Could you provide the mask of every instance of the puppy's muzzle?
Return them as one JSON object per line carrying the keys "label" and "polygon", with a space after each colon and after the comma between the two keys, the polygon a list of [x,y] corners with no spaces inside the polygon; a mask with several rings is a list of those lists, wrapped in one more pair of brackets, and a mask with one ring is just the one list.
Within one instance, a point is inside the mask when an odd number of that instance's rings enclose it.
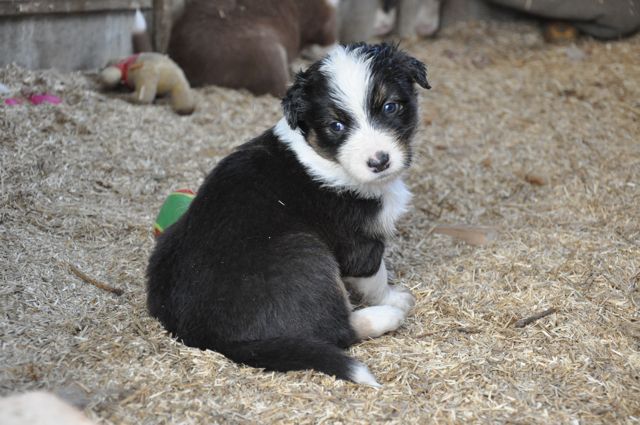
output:
{"label": "puppy's muzzle", "polygon": [[379,173],[389,168],[390,166],[390,158],[388,153],[383,151],[377,151],[375,155],[367,160],[367,166],[372,169],[373,173]]}

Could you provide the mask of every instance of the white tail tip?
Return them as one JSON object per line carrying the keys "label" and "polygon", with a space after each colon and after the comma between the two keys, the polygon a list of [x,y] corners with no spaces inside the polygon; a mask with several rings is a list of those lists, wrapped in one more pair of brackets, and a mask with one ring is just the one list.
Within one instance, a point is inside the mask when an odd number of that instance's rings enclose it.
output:
{"label": "white tail tip", "polygon": [[146,31],[147,30],[147,26],[146,21],[143,14],[141,13],[140,9],[136,9],[134,22],[133,31],[135,33],[142,33]]}
{"label": "white tail tip", "polygon": [[367,385],[376,388],[380,388],[382,387],[376,380],[369,370],[366,365],[356,361],[352,365],[349,377],[352,381],[358,384]]}

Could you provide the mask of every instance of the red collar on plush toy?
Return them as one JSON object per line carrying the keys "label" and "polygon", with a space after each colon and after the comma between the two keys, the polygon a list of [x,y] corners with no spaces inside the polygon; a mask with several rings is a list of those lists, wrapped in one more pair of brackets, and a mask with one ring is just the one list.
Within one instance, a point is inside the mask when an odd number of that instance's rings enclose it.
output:
{"label": "red collar on plush toy", "polygon": [[127,79],[130,66],[137,60],[140,54],[136,54],[126,58],[119,62],[113,65],[120,69],[121,73],[121,80],[123,83],[128,85]]}

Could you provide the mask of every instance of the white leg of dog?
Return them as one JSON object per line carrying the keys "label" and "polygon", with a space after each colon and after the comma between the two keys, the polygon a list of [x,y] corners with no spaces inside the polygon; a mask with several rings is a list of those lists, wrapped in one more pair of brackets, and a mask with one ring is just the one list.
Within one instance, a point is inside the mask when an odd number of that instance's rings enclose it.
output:
{"label": "white leg of dog", "polygon": [[350,319],[350,323],[359,339],[373,338],[378,337],[388,332],[395,330],[401,326],[406,316],[405,312],[397,307],[386,305],[368,307],[352,312]]}
{"label": "white leg of dog", "polygon": [[388,285],[387,280],[387,271],[384,261],[382,261],[377,273],[371,277],[363,278],[346,277],[344,280],[351,288],[361,294],[365,303],[376,306],[391,306],[399,308],[406,315],[415,303],[415,297],[406,289],[402,287]]}

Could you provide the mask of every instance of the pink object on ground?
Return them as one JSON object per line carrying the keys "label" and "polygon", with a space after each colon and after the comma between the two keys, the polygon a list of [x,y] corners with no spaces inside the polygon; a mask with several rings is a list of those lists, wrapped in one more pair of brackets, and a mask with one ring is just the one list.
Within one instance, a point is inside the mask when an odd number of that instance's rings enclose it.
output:
{"label": "pink object on ground", "polygon": [[9,98],[5,100],[4,103],[9,106],[13,106],[18,105],[22,103],[22,100],[17,98]]}
{"label": "pink object on ground", "polygon": [[41,94],[37,94],[29,96],[29,100],[32,104],[37,105],[44,103],[57,104],[61,103],[63,101],[60,97],[53,95],[45,93]]}

